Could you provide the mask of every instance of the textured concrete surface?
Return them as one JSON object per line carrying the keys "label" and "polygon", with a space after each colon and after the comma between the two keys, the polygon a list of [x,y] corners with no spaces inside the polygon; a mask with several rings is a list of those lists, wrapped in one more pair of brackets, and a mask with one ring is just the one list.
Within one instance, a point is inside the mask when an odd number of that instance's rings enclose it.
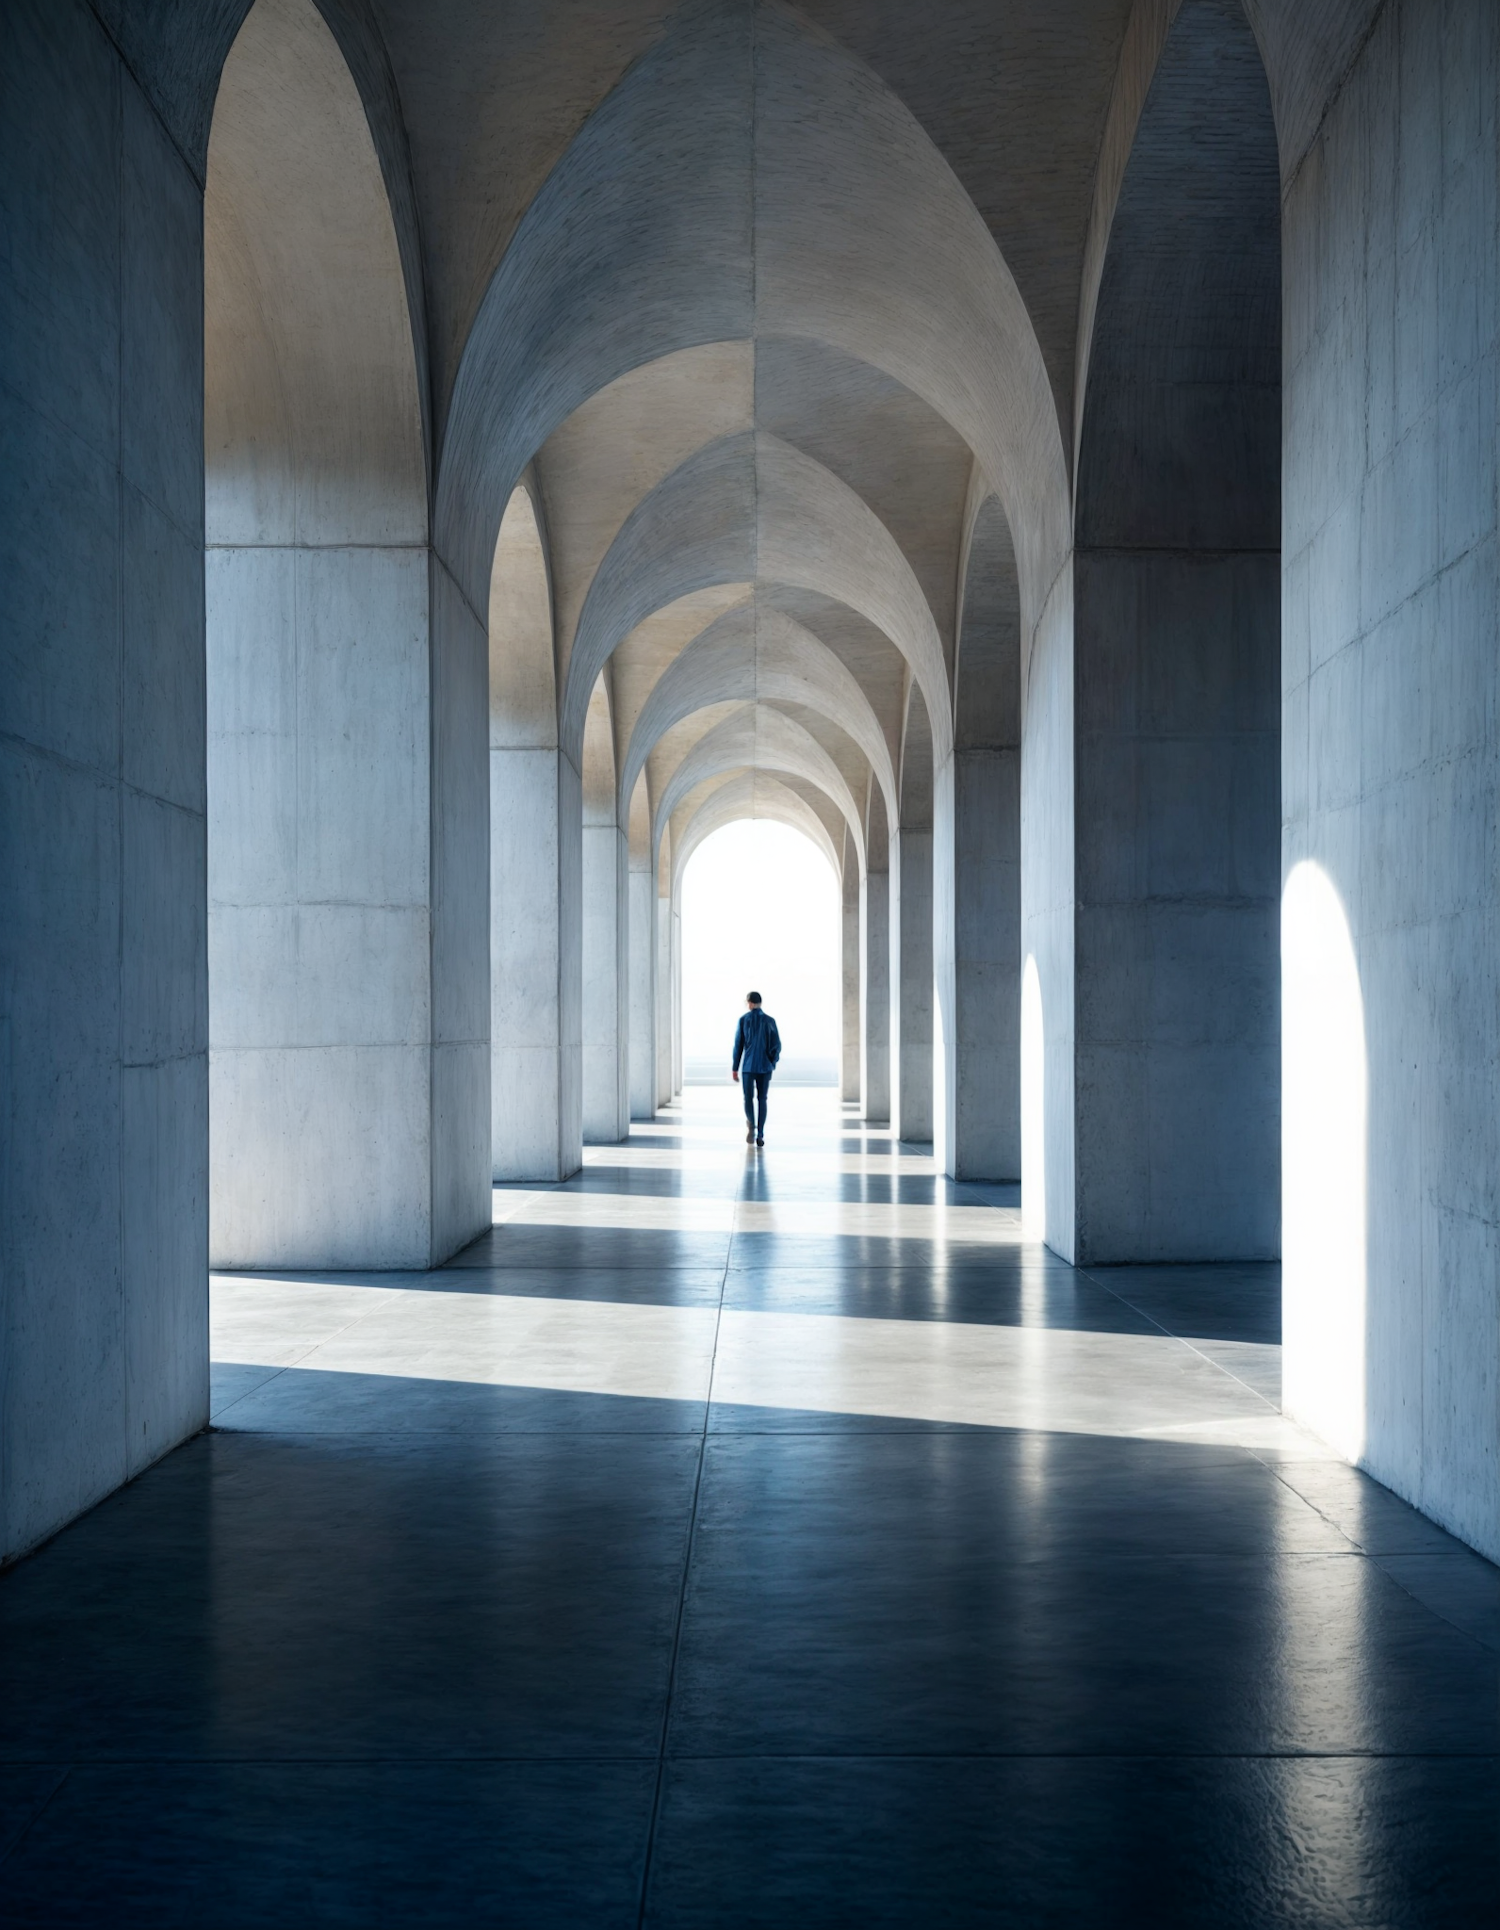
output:
{"label": "textured concrete surface", "polygon": [[892,1074],[891,1069],[891,964],[892,960],[890,836],[881,798],[873,792],[869,801],[870,842],[866,873],[861,887],[860,926],[861,1099],[866,1121],[886,1123],[891,1119]]}
{"label": "textured concrete surface", "polygon": [[861,964],[860,911],[863,880],[852,835],[846,832],[842,854],[840,913],[840,1096],[844,1102],[861,1105],[861,1051],[862,1019],[860,1001]]}
{"label": "textured concrete surface", "polygon": [[967,550],[955,673],[955,738],[950,879],[953,970],[953,1013],[939,1044],[934,1072],[940,1077],[945,1169],[959,1177],[1020,1180],[1020,1100],[1021,884],[1021,625],[1013,547],[1000,505],[977,472]]}
{"label": "textured concrete surface", "polygon": [[[15,2],[6,59],[5,518],[5,1028],[6,1547],[44,1532],[191,1425],[199,1386],[209,1013],[215,1029],[215,1209],[251,1252],[431,1261],[481,1223],[495,1166],[556,1172],[678,1082],[679,866],[711,827],[757,811],[800,826],[860,896],[861,1101],[872,1119],[926,1099],[935,1143],[955,1171],[1014,1170],[1017,1130],[1027,1223],[1068,1257],[1274,1252],[1276,1113],[1284,1095],[1290,1383],[1299,1412],[1483,1547],[1496,1546],[1488,849],[1493,482],[1494,30],[1481,1],[1345,0],[957,0],[934,15],[827,0],[601,1],[588,18],[465,0]],[[1276,1079],[1276,582],[1284,637],[1282,1079]],[[493,605],[516,487],[532,513],[530,599]],[[1011,550],[1003,617],[978,622],[986,543],[1003,527]],[[911,690],[931,733],[926,816],[908,797]],[[729,766],[736,705],[768,720]],[[1287,317],[1284,464],[1276,331]],[[215,721],[205,830],[204,703]]]}
{"label": "textured concrete surface", "polygon": [[776,1139],[747,1166],[732,1090],[717,1088],[588,1160],[565,1186],[497,1189],[493,1232],[441,1271],[220,1279],[214,1286],[215,1426],[0,1582],[0,1912],[9,1924],[259,1925],[271,1920],[699,1924],[1219,1925],[1351,1922],[1443,1930],[1486,1922],[1495,1893],[1500,1574],[1278,1414],[1275,1268],[1070,1269],[1019,1236],[1013,1190],[954,1184],[819,1093],[778,1093]]}
{"label": "textured concrete surface", "polygon": [[[1482,4],[1441,11],[1394,3],[1382,12],[1289,190],[1285,211],[1287,302],[1283,706],[1284,1026],[1306,1055],[1287,1066],[1286,1313],[1288,1403],[1310,1425],[1489,1556],[1500,1555],[1497,1209],[1495,863],[1497,525],[1495,483],[1497,223],[1496,16]],[[1353,1256],[1330,1271],[1329,1252]]]}
{"label": "textured concrete surface", "polygon": [[495,1180],[560,1179],[578,1168],[586,1101],[582,1091],[584,860],[584,778],[557,750],[553,612],[548,563],[535,484],[514,491],[499,534],[488,605],[489,717],[489,919],[491,1162]]}
{"label": "textured concrete surface", "polygon": [[1279,1252],[1276,850],[1280,364],[1279,185],[1270,99],[1255,42],[1236,0],[1187,0],[1168,33],[1119,189],[1097,295],[1080,441],[1075,552],[1077,1254],[1084,1260],[1270,1259]]}
{"label": "textured concrete surface", "polygon": [[0,74],[0,176],[7,265],[0,296],[4,623],[0,627],[0,1336],[0,1557],[29,1547],[205,1422],[208,1044],[203,685],[202,237],[199,187],[130,70],[87,7],[65,3],[8,9]]}

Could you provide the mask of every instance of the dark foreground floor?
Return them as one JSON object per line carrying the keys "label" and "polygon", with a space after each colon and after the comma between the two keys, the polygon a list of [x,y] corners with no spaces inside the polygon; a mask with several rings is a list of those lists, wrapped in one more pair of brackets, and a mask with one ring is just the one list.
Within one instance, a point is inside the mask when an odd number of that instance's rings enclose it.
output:
{"label": "dark foreground floor", "polygon": [[1380,1489],[1327,1457],[1276,1414],[1275,1277],[1246,1269],[1077,1274],[1021,1240],[1005,1194],[951,1186],[812,1096],[787,1095],[759,1166],[709,1113],[639,1133],[557,1193],[502,1195],[495,1233],[443,1274],[223,1282],[218,1291],[218,1423],[0,1580],[0,1923],[34,1925],[637,1925],[1349,1926],[1477,1929],[1500,1920],[1500,1575]]}

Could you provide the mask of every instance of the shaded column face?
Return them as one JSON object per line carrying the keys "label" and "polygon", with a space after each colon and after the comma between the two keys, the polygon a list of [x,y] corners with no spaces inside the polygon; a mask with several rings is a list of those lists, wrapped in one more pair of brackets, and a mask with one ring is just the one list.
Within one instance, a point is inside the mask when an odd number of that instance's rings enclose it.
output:
{"label": "shaded column face", "polygon": [[1075,573],[1077,1242],[1081,1260],[1266,1258],[1279,1250],[1278,1069],[1280,260],[1279,175],[1269,97],[1256,46],[1239,8],[1216,0],[1189,0],[1170,33],[1127,166],[1100,286],[1080,449]]}
{"label": "shaded column face", "polygon": [[863,1117],[874,1123],[884,1123],[890,1118],[890,1037],[889,992],[890,947],[888,871],[871,869],[866,877],[861,906],[861,967],[862,1061],[861,1072]]}
{"label": "shaded column face", "polygon": [[655,1115],[657,1100],[657,1006],[656,953],[658,940],[656,871],[651,850],[651,806],[646,772],[641,771],[630,802],[628,838],[627,932],[628,952],[628,1098],[630,1119],[651,1120]]}
{"label": "shaded column face", "polygon": [[908,696],[900,778],[900,829],[892,843],[890,928],[891,1068],[892,1125],[898,1138],[925,1144],[933,1139],[934,949],[933,808],[932,738],[922,697],[913,685]]}
{"label": "shaded column face", "polygon": [[1020,978],[1021,972],[1020,789],[1020,624],[1019,589],[1010,534],[1000,503],[992,495],[980,507],[971,532],[962,604],[956,685],[951,837],[952,897],[939,910],[952,920],[953,1017],[950,1035],[943,1038],[948,1171],[956,1176],[999,1180],[1020,1178]]}
{"label": "shaded column face", "polygon": [[[424,1266],[488,1221],[487,1006],[484,989],[483,631],[457,597],[444,595],[427,546],[425,458],[414,348],[395,230],[357,92],[332,37],[311,5],[287,0],[253,11],[225,66],[210,145],[204,215],[210,904],[212,1247],[226,1265]],[[455,722],[442,734],[430,729],[433,701]]]}
{"label": "shaded column face", "polygon": [[884,801],[876,787],[870,792],[866,874],[860,892],[860,937],[861,1095],[864,1117],[871,1122],[886,1123],[891,1117],[891,1044],[890,969],[891,965],[889,839]]}

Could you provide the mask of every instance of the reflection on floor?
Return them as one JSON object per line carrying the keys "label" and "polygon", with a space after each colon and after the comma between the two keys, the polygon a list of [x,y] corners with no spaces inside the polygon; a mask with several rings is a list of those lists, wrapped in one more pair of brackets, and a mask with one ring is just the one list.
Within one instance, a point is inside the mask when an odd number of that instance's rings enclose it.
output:
{"label": "reflection on floor", "polygon": [[0,1580],[0,1922],[28,1924],[1147,1925],[1466,1925],[1491,1921],[1500,1885],[1500,1575],[1280,1417],[1275,1273],[1251,1268],[1074,1271],[1021,1238],[1014,1190],[953,1184],[819,1092],[780,1093],[766,1151],[745,1149],[730,1092],[699,1092],[559,1188],[498,1190],[493,1232],[437,1274],[220,1279],[215,1286],[215,1426]]}

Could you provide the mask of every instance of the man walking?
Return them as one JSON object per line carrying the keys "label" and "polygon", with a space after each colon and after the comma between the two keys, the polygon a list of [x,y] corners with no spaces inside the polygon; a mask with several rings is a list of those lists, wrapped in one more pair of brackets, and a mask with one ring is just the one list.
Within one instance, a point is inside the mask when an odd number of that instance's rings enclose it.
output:
{"label": "man walking", "polygon": [[769,1082],[781,1052],[781,1042],[775,1020],[763,1011],[760,992],[752,991],[746,995],[746,1011],[738,1021],[733,1050],[732,1078],[741,1083],[747,1125],[746,1142],[763,1146]]}

